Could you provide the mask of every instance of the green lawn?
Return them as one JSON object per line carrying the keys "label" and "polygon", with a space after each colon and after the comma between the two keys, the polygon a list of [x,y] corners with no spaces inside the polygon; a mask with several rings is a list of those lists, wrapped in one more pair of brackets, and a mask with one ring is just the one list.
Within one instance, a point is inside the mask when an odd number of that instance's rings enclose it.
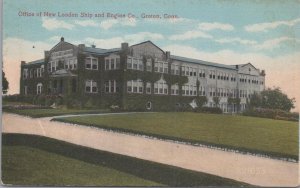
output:
{"label": "green lawn", "polygon": [[74,114],[78,114],[97,113],[102,113],[111,112],[107,109],[106,111],[105,109],[101,110],[96,110],[78,109],[67,109],[58,108],[54,109],[3,109],[4,112],[16,113],[17,114],[29,116],[35,118],[44,117],[48,117],[61,115]]}
{"label": "green lawn", "polygon": [[210,185],[239,186],[246,184],[231,180],[198,172],[188,170],[129,157],[88,148],[44,137],[30,135],[12,134],[2,134],[2,180],[4,184],[35,186],[41,185],[54,186],[61,186],[65,185],[78,186],[162,186],[206,186]]}
{"label": "green lawn", "polygon": [[241,151],[265,154],[275,157],[286,157],[298,160],[298,122],[293,122],[242,116],[220,115],[212,114],[190,113],[169,113],[159,113],[137,114],[102,116],[76,117],[63,118],[54,120],[76,123],[89,126],[93,126],[125,132],[129,132],[169,139],[195,143],[199,143],[222,147],[226,148],[237,149]]}

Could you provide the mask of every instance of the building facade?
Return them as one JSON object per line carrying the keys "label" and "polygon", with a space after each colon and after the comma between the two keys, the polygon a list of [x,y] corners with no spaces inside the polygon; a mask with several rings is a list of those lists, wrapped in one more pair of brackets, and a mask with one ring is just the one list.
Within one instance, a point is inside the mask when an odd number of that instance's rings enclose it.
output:
{"label": "building facade", "polygon": [[112,106],[116,106],[126,110],[173,110],[185,106],[197,107],[196,99],[200,97],[208,99],[204,106],[211,107],[220,107],[224,113],[243,111],[252,94],[260,92],[265,89],[265,71],[255,68],[251,63],[236,65],[227,65],[171,55],[168,51],[164,51],[150,41],[144,42],[130,46],[126,43],[121,43],[120,48],[108,49],[97,48],[94,46],[88,47],[83,44],[75,45],[64,41],[63,36],[60,42],[50,50],[45,52],[43,59],[27,63],[22,60],[21,65],[20,95],[58,95],[62,97],[66,103],[71,103],[83,106],[93,106],[101,108],[106,108]]}

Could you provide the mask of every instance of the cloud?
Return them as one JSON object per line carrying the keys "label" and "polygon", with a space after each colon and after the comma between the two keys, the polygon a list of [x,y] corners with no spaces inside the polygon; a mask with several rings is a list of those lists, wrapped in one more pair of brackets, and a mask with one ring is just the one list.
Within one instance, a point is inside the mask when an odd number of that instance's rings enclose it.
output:
{"label": "cloud", "polygon": [[164,39],[164,36],[163,35],[158,33],[144,32],[139,32],[139,33],[127,35],[124,36],[124,40],[129,42],[130,43],[136,43],[141,42],[147,40],[151,40],[155,41],[159,40]]}
{"label": "cloud", "polygon": [[260,44],[254,45],[253,48],[257,50],[271,50],[277,48],[279,48],[281,43],[287,42],[288,41],[292,41],[297,42],[297,40],[293,38],[287,37],[278,37],[280,38],[271,39],[267,40]]}
{"label": "cloud", "polygon": [[129,26],[133,27],[136,26],[136,21],[137,23],[136,19],[129,18],[131,19],[113,19],[105,20],[100,23],[100,27],[103,29],[107,30],[115,26]]}
{"label": "cloud", "polygon": [[171,40],[186,40],[200,38],[212,38],[212,36],[208,34],[201,31],[193,30],[192,31],[188,31],[182,34],[172,35],[168,38]]}
{"label": "cloud", "polygon": [[56,18],[49,18],[43,17],[42,20],[42,26],[48,30],[62,29],[66,29],[70,30],[74,28],[74,25],[61,20],[57,20]]}
{"label": "cloud", "polygon": [[300,22],[300,18],[296,18],[298,19],[295,19],[287,21],[277,21],[271,22],[259,23],[245,26],[244,29],[249,32],[266,32],[271,29],[274,29],[280,26],[288,26],[290,27],[295,25]]}
{"label": "cloud", "polygon": [[[83,42],[84,43],[93,44],[102,48],[116,48],[120,47],[120,44],[124,42],[128,42],[130,45],[145,41],[146,40],[150,40],[155,41],[159,40],[164,39],[164,36],[158,33],[144,32],[138,32],[140,33],[126,35],[123,37],[116,37],[105,39],[101,39],[93,38],[89,37],[84,39]],[[82,42],[80,42],[78,43],[82,43]]]}
{"label": "cloud", "polygon": [[92,20],[75,20],[75,22],[74,23],[78,25],[86,27],[87,26],[96,27],[100,25],[96,22]]}
{"label": "cloud", "polygon": [[204,23],[200,23],[198,26],[199,29],[204,31],[219,30],[230,31],[234,30],[234,27],[230,24],[219,23],[217,22],[212,23],[202,22]]}
{"label": "cloud", "polygon": [[260,69],[266,69],[266,86],[269,87],[278,86],[291,98],[296,97],[296,110],[300,112],[300,87],[299,89],[300,81],[300,73],[299,75],[300,66],[299,62],[300,56],[300,52],[296,52],[291,54],[274,57],[270,57],[263,54],[257,53],[239,53],[229,50],[225,50],[214,52],[207,52],[194,48],[190,46],[185,46],[180,44],[176,45],[170,45],[162,47],[163,50],[171,51],[171,54],[176,55],[204,60],[207,61],[221,63],[229,65],[240,64],[251,62],[255,66]]}
{"label": "cloud", "polygon": [[49,40],[51,41],[55,41],[56,42],[61,40],[61,36],[52,36],[54,37],[50,37]]}
{"label": "cloud", "polygon": [[[229,31],[234,30],[234,28],[233,26],[229,24],[225,24],[216,22],[213,23],[202,23],[198,24],[198,28],[193,30],[188,31],[182,34],[178,34],[172,35],[169,37],[169,40],[187,40],[199,38],[203,38],[212,39],[213,37],[213,36],[203,31],[220,30]],[[186,22],[191,22],[192,20],[187,19],[187,20],[184,19],[181,21]]]}
{"label": "cloud", "polygon": [[245,45],[252,45],[257,44],[257,41],[250,40],[244,39],[242,39],[237,37],[235,38],[226,38],[216,39],[215,41],[222,44],[227,43],[237,43]]}
{"label": "cloud", "polygon": [[119,23],[119,21],[115,19],[110,19],[112,20],[106,20],[101,22],[100,27],[106,30],[110,29],[110,28]]}
{"label": "cloud", "polygon": [[[121,37],[117,37],[106,39],[100,39],[88,37],[89,38],[85,38],[83,43],[88,44],[95,44],[97,47],[102,48],[119,48],[122,42],[124,42],[124,39]],[[83,42],[78,42],[81,43]]]}

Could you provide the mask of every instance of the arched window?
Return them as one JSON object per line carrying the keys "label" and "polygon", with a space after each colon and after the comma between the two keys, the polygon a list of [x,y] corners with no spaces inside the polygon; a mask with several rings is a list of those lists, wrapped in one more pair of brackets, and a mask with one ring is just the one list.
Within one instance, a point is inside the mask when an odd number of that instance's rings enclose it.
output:
{"label": "arched window", "polygon": [[37,86],[37,94],[41,94],[42,92],[42,83],[38,83]]}
{"label": "arched window", "polygon": [[168,93],[168,86],[165,80],[161,79],[159,80],[158,81],[154,83],[154,94],[160,94],[167,95]]}

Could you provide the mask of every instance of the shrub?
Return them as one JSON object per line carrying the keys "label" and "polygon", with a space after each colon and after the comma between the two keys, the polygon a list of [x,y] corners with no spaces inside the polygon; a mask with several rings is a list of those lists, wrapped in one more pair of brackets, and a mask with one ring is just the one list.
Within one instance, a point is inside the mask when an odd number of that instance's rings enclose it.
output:
{"label": "shrub", "polygon": [[299,119],[299,114],[297,113],[293,113],[285,111],[278,109],[273,109],[255,108],[251,108],[253,109],[248,109],[243,112],[243,115],[248,116],[260,117],[264,118],[268,118],[281,120],[294,121],[298,121]]}

